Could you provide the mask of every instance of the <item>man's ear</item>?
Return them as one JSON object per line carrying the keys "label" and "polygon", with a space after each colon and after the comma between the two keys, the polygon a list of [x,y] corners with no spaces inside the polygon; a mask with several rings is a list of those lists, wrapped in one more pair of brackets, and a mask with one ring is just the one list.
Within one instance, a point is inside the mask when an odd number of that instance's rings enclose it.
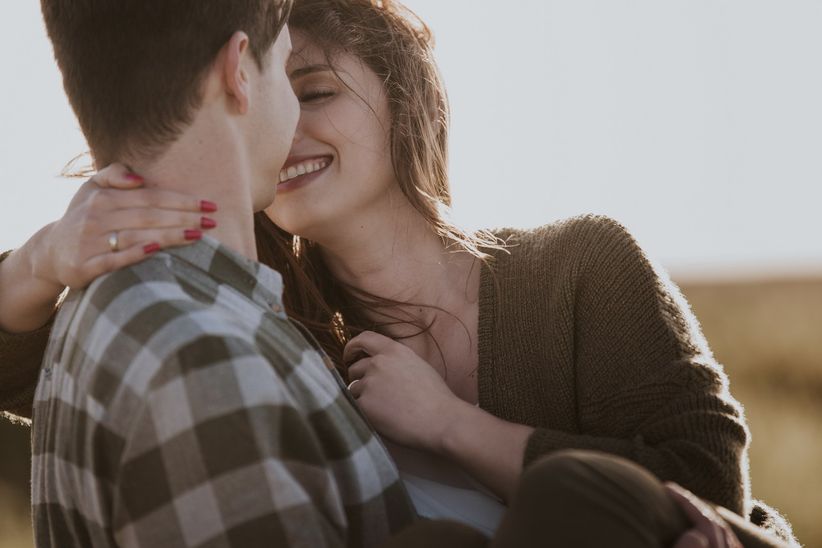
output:
{"label": "man's ear", "polygon": [[232,98],[240,114],[246,114],[249,107],[251,89],[248,71],[247,57],[249,53],[249,38],[242,30],[234,33],[224,48],[223,77],[228,95]]}

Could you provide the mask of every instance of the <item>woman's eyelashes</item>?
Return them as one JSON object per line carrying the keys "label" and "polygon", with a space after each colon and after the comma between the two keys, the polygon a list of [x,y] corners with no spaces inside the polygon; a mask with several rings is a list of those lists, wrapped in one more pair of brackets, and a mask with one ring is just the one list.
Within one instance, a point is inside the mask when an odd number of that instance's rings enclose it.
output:
{"label": "woman's eyelashes", "polygon": [[299,101],[302,103],[311,103],[318,102],[324,99],[331,97],[335,95],[335,91],[328,89],[318,89],[316,90],[311,90],[304,92],[299,95]]}

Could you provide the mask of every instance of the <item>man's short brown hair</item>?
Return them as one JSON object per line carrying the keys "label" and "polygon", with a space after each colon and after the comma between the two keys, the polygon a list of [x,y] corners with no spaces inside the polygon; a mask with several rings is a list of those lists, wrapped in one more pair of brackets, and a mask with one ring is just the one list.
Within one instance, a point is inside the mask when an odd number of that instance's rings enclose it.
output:
{"label": "man's short brown hair", "polygon": [[64,88],[99,167],[129,155],[152,155],[177,138],[202,102],[202,79],[220,50],[235,32],[244,31],[250,38],[249,49],[260,66],[287,20],[292,0],[41,0],[42,11],[58,64],[63,74]]}

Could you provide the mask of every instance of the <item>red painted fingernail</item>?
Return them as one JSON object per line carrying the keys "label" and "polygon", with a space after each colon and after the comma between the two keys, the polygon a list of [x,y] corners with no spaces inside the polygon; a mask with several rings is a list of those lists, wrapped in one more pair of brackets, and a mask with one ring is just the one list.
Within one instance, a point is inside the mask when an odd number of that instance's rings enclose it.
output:
{"label": "red painted fingernail", "polygon": [[200,204],[200,208],[202,212],[209,213],[216,212],[218,208],[215,203],[207,200],[201,200]]}
{"label": "red painted fingernail", "polygon": [[200,230],[196,230],[190,229],[192,230],[185,230],[184,235],[185,239],[190,241],[193,240],[198,240],[202,238],[202,233]]}
{"label": "red painted fingernail", "polygon": [[217,222],[214,220],[210,218],[206,217],[202,217],[201,220],[201,227],[205,229],[209,229],[214,228],[217,226]]}
{"label": "red painted fingernail", "polygon": [[161,248],[160,244],[156,243],[152,243],[145,246],[144,246],[143,250],[146,255],[149,255],[155,253],[161,249]]}
{"label": "red painted fingernail", "polygon": [[129,173],[125,175],[126,179],[133,182],[144,182],[144,180],[141,176],[131,173]]}

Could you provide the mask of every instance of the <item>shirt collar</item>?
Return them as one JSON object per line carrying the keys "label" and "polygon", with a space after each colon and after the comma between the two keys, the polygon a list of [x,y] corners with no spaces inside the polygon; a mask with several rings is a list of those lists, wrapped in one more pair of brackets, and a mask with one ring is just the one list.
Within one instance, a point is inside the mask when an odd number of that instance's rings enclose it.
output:
{"label": "shirt collar", "polygon": [[204,235],[201,240],[193,244],[164,250],[169,254],[178,258],[203,271],[219,282],[229,285],[251,300],[269,309],[282,310],[282,298],[283,284],[281,274],[265,265],[247,258],[234,251],[208,235]]}

